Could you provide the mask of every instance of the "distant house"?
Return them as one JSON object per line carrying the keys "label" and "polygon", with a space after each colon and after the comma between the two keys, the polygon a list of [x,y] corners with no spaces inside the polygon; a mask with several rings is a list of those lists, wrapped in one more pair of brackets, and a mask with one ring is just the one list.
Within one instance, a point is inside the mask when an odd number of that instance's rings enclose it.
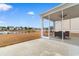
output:
{"label": "distant house", "polygon": [[7,30],[14,30],[15,29],[14,26],[9,26],[5,28],[7,28]]}
{"label": "distant house", "polygon": [[0,32],[2,29],[2,27],[0,27]]}
{"label": "distant house", "polygon": [[27,27],[15,27],[15,30],[27,30]]}
{"label": "distant house", "polygon": [[6,27],[0,26],[0,31],[6,31],[8,29]]}

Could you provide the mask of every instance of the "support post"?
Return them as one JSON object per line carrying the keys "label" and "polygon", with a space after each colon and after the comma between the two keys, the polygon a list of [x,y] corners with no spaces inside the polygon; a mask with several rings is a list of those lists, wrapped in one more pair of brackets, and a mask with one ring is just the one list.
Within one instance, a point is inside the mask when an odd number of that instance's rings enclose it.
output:
{"label": "support post", "polygon": [[69,32],[69,40],[71,37],[71,19],[69,19],[69,29],[70,27]]}
{"label": "support post", "polygon": [[55,37],[55,21],[53,21],[53,37]]}
{"label": "support post", "polygon": [[61,24],[62,36],[62,41],[64,38],[63,29],[63,18],[64,20],[63,15],[63,9],[62,12],[62,18],[61,22],[62,24]]}
{"label": "support post", "polygon": [[44,31],[44,26],[43,22],[44,20],[41,16],[41,26],[42,24],[41,29],[41,39],[43,37]]}
{"label": "support post", "polygon": [[50,40],[50,15],[48,17],[49,21],[48,32],[48,36]]}

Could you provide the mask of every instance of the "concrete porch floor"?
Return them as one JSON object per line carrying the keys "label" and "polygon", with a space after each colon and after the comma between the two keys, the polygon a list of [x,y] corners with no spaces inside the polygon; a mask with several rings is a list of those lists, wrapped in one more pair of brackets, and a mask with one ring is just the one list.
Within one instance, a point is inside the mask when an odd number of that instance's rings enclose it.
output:
{"label": "concrete porch floor", "polygon": [[66,43],[79,46],[79,37],[73,37],[70,39],[65,39],[62,41],[61,39],[57,38],[51,38],[51,40],[54,40]]}
{"label": "concrete porch floor", "polygon": [[17,44],[11,45],[12,46],[1,47],[0,50],[0,56],[62,56],[60,55],[65,56],[70,56],[68,55],[72,56],[76,56],[79,55],[79,46],[74,45],[65,43],[61,41],[60,43],[60,41],[56,41],[54,38],[54,40],[45,38],[39,38],[41,39],[33,40],[29,41]]}

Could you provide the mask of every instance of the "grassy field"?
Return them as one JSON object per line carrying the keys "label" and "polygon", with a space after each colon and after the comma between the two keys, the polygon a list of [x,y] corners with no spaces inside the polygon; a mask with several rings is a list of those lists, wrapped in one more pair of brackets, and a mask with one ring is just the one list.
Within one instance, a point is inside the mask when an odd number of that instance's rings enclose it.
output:
{"label": "grassy field", "polygon": [[24,33],[12,34],[6,34],[0,35],[0,47],[2,47],[14,44],[27,41],[32,40],[34,40],[40,38],[40,32],[31,32],[29,33]]}

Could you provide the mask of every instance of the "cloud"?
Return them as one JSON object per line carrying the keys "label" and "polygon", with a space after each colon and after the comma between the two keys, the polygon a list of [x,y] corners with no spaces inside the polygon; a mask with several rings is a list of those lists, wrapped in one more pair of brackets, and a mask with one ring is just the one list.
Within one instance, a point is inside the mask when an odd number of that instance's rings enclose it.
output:
{"label": "cloud", "polygon": [[29,15],[33,15],[36,14],[32,11],[26,13]]}
{"label": "cloud", "polygon": [[11,5],[5,4],[1,4],[0,2],[0,11],[7,11],[11,9],[13,7]]}

